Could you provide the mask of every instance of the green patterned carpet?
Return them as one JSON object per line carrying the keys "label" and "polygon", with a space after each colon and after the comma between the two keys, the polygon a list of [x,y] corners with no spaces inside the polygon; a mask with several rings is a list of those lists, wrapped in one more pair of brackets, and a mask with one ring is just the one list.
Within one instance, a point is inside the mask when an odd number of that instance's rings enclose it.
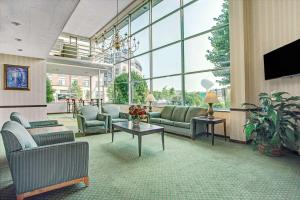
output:
{"label": "green patterned carpet", "polygon": [[[133,139],[129,134],[120,132],[115,135],[115,142],[111,144],[111,135],[107,134],[78,137],[77,141],[88,141],[90,146],[90,161],[89,166],[90,186],[86,188],[81,184],[46,193],[29,199],[99,199],[103,200],[124,199],[189,199],[253,199],[272,200],[277,199],[300,200],[300,157],[289,153],[286,157],[274,158],[261,155],[248,146],[234,143],[226,142],[219,138],[216,139],[215,146],[211,146],[210,138],[199,138],[195,141],[182,137],[168,134],[165,138],[166,150],[162,151],[160,134],[156,134],[143,137],[142,157],[138,158],[137,138]],[[0,199],[14,199],[14,190],[8,166],[6,160],[2,140],[0,140]],[[64,118],[63,122],[70,128],[74,127],[74,120]]]}

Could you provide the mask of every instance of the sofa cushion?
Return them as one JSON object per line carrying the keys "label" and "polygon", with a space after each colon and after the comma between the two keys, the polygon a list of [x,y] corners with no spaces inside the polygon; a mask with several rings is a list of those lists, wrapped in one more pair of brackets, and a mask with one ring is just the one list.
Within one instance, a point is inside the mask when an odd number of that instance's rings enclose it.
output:
{"label": "sofa cushion", "polygon": [[81,114],[86,118],[86,120],[90,121],[88,120],[95,120],[97,119],[98,111],[98,107],[96,106],[86,105],[88,106],[83,106],[80,110]]}
{"label": "sofa cushion", "polygon": [[155,123],[160,124],[161,120],[161,118],[150,118],[149,122],[150,120],[150,123]]}
{"label": "sofa cushion", "polygon": [[174,124],[174,122],[170,120],[166,119],[161,119],[160,123],[163,124],[173,126]]}
{"label": "sofa cushion", "polygon": [[114,119],[119,118],[120,108],[119,106],[113,105],[105,105],[103,106],[102,107],[102,112],[107,114],[111,116],[113,120]]}
{"label": "sofa cushion", "polygon": [[[13,121],[7,121],[3,126],[1,131],[3,135],[4,134],[12,135],[15,137],[10,137],[11,140],[16,140],[14,141],[8,141],[9,143],[4,145],[9,145],[12,143],[16,143],[18,142],[23,150],[25,149],[37,147],[37,144],[29,133],[22,125],[17,122]],[[13,151],[12,148],[11,150]],[[16,148],[15,150],[17,150]],[[19,148],[18,150],[20,150]]]}
{"label": "sofa cushion", "polygon": [[167,119],[171,120],[173,111],[175,107],[176,106],[165,106],[161,112],[161,118],[166,119]]}
{"label": "sofa cushion", "polygon": [[117,118],[116,119],[112,119],[112,123],[121,122],[127,122],[128,120],[127,119]]}
{"label": "sofa cushion", "polygon": [[16,112],[12,112],[10,116],[10,118],[11,120],[19,123],[26,128],[31,128],[31,126],[28,120],[21,115],[20,113]]}
{"label": "sofa cushion", "polygon": [[105,122],[104,121],[94,120],[89,120],[85,122],[85,125],[88,127],[103,126],[105,125]]}
{"label": "sofa cushion", "polygon": [[183,122],[185,121],[185,117],[188,109],[190,108],[186,106],[176,106],[173,111],[172,116],[172,121]]}
{"label": "sofa cushion", "polygon": [[203,108],[197,107],[189,107],[189,108],[186,114],[185,121],[185,122],[190,123],[191,119],[194,117],[207,116],[207,110]]}
{"label": "sofa cushion", "polygon": [[177,127],[189,129],[190,127],[190,123],[182,122],[174,122],[174,126]]}

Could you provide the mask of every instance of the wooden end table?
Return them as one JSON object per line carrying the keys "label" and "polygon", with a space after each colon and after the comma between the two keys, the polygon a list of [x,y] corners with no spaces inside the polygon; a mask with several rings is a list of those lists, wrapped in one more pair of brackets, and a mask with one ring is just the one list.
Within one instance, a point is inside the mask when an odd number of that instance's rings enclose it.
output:
{"label": "wooden end table", "polygon": [[195,123],[202,123],[206,124],[206,132],[208,136],[209,132],[209,125],[211,125],[212,142],[212,145],[214,145],[214,134],[215,136],[214,128],[215,124],[223,123],[225,140],[225,142],[227,137],[226,132],[226,119],[221,118],[217,118],[209,119],[205,117],[194,117],[196,118],[192,118],[197,122]]}

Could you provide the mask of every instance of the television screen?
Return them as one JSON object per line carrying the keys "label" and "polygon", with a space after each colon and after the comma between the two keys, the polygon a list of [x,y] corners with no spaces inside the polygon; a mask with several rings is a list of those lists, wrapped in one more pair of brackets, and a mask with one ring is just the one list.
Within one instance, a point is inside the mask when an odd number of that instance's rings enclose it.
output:
{"label": "television screen", "polygon": [[266,80],[287,76],[295,75],[300,73],[300,39],[279,48],[268,53],[264,55],[264,62],[265,80]]}

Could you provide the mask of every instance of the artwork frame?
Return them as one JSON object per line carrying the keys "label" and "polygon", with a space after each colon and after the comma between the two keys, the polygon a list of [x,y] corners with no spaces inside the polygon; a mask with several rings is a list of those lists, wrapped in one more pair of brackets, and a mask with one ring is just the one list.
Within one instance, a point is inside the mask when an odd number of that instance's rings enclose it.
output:
{"label": "artwork frame", "polygon": [[4,64],[4,89],[7,90],[23,90],[28,91],[30,90],[29,85],[29,66],[22,66],[18,65]]}

